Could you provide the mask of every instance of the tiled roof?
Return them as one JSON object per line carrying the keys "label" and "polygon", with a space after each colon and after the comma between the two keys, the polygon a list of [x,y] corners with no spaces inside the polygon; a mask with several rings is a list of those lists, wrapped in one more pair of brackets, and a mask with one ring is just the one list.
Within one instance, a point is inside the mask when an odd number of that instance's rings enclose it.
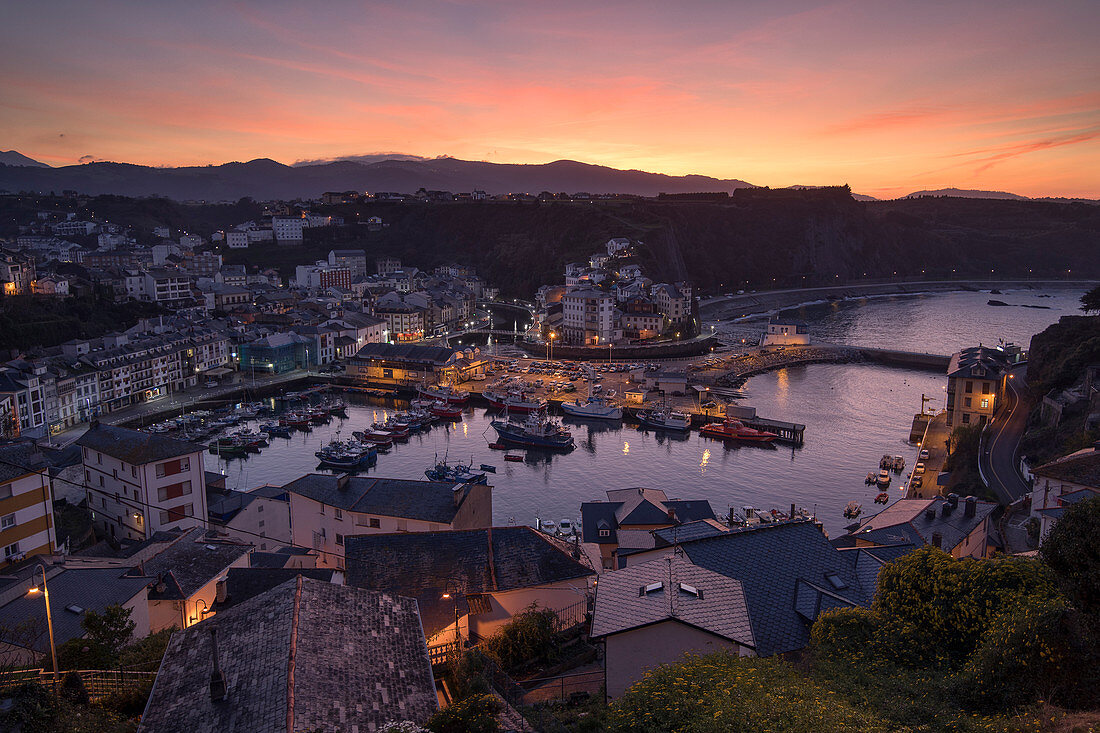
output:
{"label": "tiled roof", "polygon": [[[918,546],[932,543],[934,533],[941,536],[940,546],[946,551],[953,549],[975,530],[999,506],[993,502],[975,500],[975,514],[971,518],[965,515],[966,500],[959,500],[957,506],[946,515],[943,510],[949,499],[944,497],[936,497],[932,499],[900,499],[881,512],[863,520],[858,528],[849,534],[837,538],[837,544],[842,545],[859,540],[885,545],[896,545],[908,543]],[[925,512],[930,510],[934,515],[930,520]]]}
{"label": "tiled roof", "polygon": [[[109,605],[122,605],[144,590],[151,580],[145,577],[131,577],[124,575],[125,568],[80,568],[68,569],[49,577],[47,583],[50,599],[55,644],[59,645],[71,639],[82,637],[84,632],[80,625],[85,612],[91,609],[101,613]],[[45,610],[42,595],[28,596],[23,595],[0,607],[0,630],[9,631],[29,620],[40,621],[45,631]],[[32,645],[37,652],[49,652],[48,635],[41,633]],[[0,635],[0,639],[22,645],[18,637]]]}
{"label": "tiled roof", "polygon": [[94,425],[76,441],[77,445],[101,452],[129,464],[141,465],[157,461],[165,460],[204,451],[203,447],[193,443],[181,441],[151,433],[99,423]]}
{"label": "tiled roof", "polygon": [[454,358],[455,350],[444,347],[424,346],[404,344],[368,343],[356,353],[356,358],[367,359],[373,358],[382,359],[388,359],[426,363],[445,364]]}
{"label": "tiled roof", "polygon": [[326,474],[307,474],[284,486],[286,491],[347,511],[449,524],[453,521],[461,505],[456,505],[454,499],[456,493],[468,488],[464,484],[455,483],[355,476],[350,477]]}
{"label": "tiled roof", "polygon": [[332,569],[312,568],[251,568],[232,568],[228,571],[225,583],[226,598],[224,602],[215,602],[214,608],[217,613],[238,605],[300,575],[307,578],[331,583],[336,572]]}
{"label": "tiled roof", "polygon": [[[665,525],[671,523],[668,515],[671,508],[675,522],[685,523],[716,518],[710,503],[705,500],[669,500],[663,490],[638,487],[607,491],[608,502],[584,502],[581,507],[583,541],[587,543],[610,544],[620,544],[618,530],[621,525]],[[602,529],[609,530],[608,536],[599,536]]]}
{"label": "tiled roof", "polygon": [[213,580],[234,562],[251,551],[253,546],[222,541],[205,541],[205,530],[197,527],[133,571],[133,575],[142,575],[148,578],[162,579],[166,587],[163,591],[151,588],[150,599],[176,599],[187,598]]}
{"label": "tiled roof", "polygon": [[1091,487],[1100,488],[1100,448],[1079,452],[1043,465],[1036,468],[1031,472],[1037,476]]}
{"label": "tiled roof", "polygon": [[9,481],[33,472],[46,470],[49,466],[48,460],[29,443],[14,443],[8,445],[0,446],[0,481]]}
{"label": "tiled roof", "polygon": [[657,541],[658,546],[672,545],[697,539],[728,533],[731,529],[714,519],[703,519],[682,524],[677,526],[654,530],[653,534]]}
{"label": "tiled roof", "polygon": [[[138,731],[161,733],[209,731],[260,733],[294,731],[371,731],[393,720],[410,720],[421,725],[437,710],[435,684],[414,600],[304,578],[291,580],[172,636]],[[218,659],[228,687],[225,700],[213,703],[208,689],[213,666],[211,630],[217,630]]]}
{"label": "tiled roof", "polygon": [[[679,621],[750,647],[755,646],[742,586],[739,581],[695,565],[680,557],[668,557],[634,565],[602,576],[597,588],[591,635],[601,637],[671,619]],[[646,587],[661,582],[661,588],[646,592]],[[683,589],[681,583],[698,592],[694,593]]]}
{"label": "tiled roof", "polygon": [[459,599],[460,612],[465,612],[465,594],[504,591],[537,586],[589,576],[594,572],[571,555],[572,546],[529,527],[512,526],[460,531],[362,535],[344,537],[348,585],[392,592],[418,599],[425,630],[429,636],[453,622],[454,601],[441,599],[450,582],[457,585],[462,595]]}
{"label": "tiled roof", "polygon": [[[681,545],[688,559],[697,565],[740,581],[743,588],[758,655],[765,656],[803,649],[809,640],[809,623],[795,609],[800,588],[804,598],[807,591],[799,583],[828,590],[850,605],[864,605],[870,602],[871,592],[863,588],[852,564],[831,545],[817,526],[810,522],[785,522],[693,541]],[[836,590],[827,577],[833,574],[845,588]]]}

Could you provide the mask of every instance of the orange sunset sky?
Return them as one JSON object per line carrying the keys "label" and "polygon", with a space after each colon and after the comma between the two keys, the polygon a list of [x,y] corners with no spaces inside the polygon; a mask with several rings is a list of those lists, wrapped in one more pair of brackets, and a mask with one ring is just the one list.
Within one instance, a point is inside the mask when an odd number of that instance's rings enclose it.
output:
{"label": "orange sunset sky", "polygon": [[8,4],[0,32],[0,145],[55,166],[105,159],[152,165],[203,165],[268,156],[283,163],[384,152],[536,164],[564,158],[675,174],[698,173],[768,185],[849,183],[855,191],[884,197],[949,186],[1012,191],[1029,196],[1100,196],[1100,2],[857,0],[834,2],[408,2],[136,2],[45,0]]}

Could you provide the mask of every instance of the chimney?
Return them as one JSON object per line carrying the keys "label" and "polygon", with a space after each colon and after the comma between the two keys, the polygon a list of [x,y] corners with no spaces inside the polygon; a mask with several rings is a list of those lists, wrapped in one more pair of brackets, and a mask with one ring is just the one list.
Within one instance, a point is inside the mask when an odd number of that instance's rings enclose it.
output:
{"label": "chimney", "polygon": [[218,650],[216,636],[216,628],[211,627],[211,638],[213,662],[213,670],[210,677],[209,687],[210,691],[211,701],[215,703],[224,701],[227,693],[227,687],[225,678],[220,669],[218,657]]}
{"label": "chimney", "polygon": [[350,474],[344,473],[337,476],[337,489],[342,491],[346,489],[350,478]]}
{"label": "chimney", "polygon": [[972,518],[976,516],[976,508],[977,498],[973,496],[968,496],[965,500],[964,517]]}
{"label": "chimney", "polygon": [[675,513],[673,508],[667,508],[667,518],[668,522],[672,523],[676,523],[676,518]]}
{"label": "chimney", "polygon": [[453,505],[458,508],[462,503],[469,490],[469,485],[464,483],[455,486],[452,491]]}
{"label": "chimney", "polygon": [[942,505],[942,516],[946,517],[950,515],[953,509],[953,508],[949,501],[945,501]]}
{"label": "chimney", "polygon": [[158,573],[157,580],[155,586],[155,591],[158,593],[164,593],[166,590],[166,584],[163,579],[163,575]]}
{"label": "chimney", "polygon": [[934,532],[931,538],[931,542],[932,546],[942,549],[942,535],[938,532]]}
{"label": "chimney", "polygon": [[958,493],[951,493],[947,495],[947,500],[950,505],[952,509],[957,508],[959,499]]}
{"label": "chimney", "polygon": [[924,515],[926,520],[931,521],[935,520],[936,512],[934,506],[930,506],[925,510]]}
{"label": "chimney", "polygon": [[222,579],[216,582],[216,594],[215,603],[224,603],[227,597],[226,580]]}

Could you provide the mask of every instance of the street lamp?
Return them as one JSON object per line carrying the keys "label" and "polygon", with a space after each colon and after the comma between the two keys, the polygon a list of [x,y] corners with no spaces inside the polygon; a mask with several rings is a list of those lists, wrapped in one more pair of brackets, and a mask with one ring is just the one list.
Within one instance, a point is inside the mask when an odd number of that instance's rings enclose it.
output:
{"label": "street lamp", "polygon": [[455,641],[456,649],[461,640],[459,619],[458,602],[459,588],[456,580],[448,579],[445,584],[444,591],[440,597],[444,600],[453,600],[455,624]]}
{"label": "street lamp", "polygon": [[[46,579],[46,567],[42,564],[38,564],[32,572],[32,585],[27,592],[28,597],[36,595],[40,592],[44,595],[51,655],[53,670],[53,677],[55,685],[58,681],[58,668],[56,652],[54,641],[50,604]],[[41,569],[42,577],[42,583],[41,588],[33,584],[35,575]]]}

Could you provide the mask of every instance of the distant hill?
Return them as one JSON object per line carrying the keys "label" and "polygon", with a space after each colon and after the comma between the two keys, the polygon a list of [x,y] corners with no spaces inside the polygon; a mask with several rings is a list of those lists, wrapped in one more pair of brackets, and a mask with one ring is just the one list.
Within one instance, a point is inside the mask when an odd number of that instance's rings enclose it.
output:
{"label": "distant hill", "polygon": [[[879,201],[876,197],[864,194],[852,193],[852,198],[858,201],[863,201],[867,202],[872,201]],[[797,184],[786,187],[793,190],[813,190],[823,188],[827,188],[822,186],[800,185]]]}
{"label": "distant hill", "polygon": [[953,188],[947,188],[935,190],[922,190],[911,193],[903,198],[918,198],[924,196],[941,196],[963,198],[986,199],[1015,200],[1029,200],[1029,197],[1023,196],[1008,192],[975,190],[968,190]]}
{"label": "distant hill", "polygon": [[14,150],[0,151],[0,165],[34,167],[47,168],[51,167],[46,164],[28,157]]}
{"label": "distant hill", "polygon": [[623,170],[566,160],[536,165],[503,164],[445,158],[402,160],[389,159],[370,163],[346,161],[288,166],[266,158],[204,167],[159,168],[112,162],[100,162],[54,168],[0,167],[0,190],[48,192],[70,189],[90,195],[111,194],[139,197],[156,195],[178,200],[233,201],[246,196],[261,200],[315,198],[326,191],[348,190],[413,192],[420,188],[457,192],[479,190],[494,194],[520,192],[615,193],[654,196],[662,192],[732,191],[752,185],[744,181],[693,175],[675,176],[632,170]]}

